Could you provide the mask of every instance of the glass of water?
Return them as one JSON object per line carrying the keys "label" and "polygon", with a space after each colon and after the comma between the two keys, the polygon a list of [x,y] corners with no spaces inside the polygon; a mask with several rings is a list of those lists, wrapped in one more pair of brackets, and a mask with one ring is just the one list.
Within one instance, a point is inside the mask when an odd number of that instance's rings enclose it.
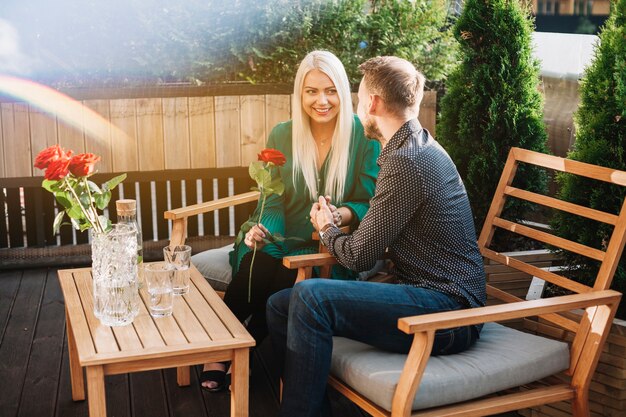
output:
{"label": "glass of water", "polygon": [[161,317],[167,317],[172,315],[173,305],[173,292],[172,281],[174,273],[172,266],[164,262],[147,263],[144,267],[144,278],[149,298],[148,306],[151,316],[156,318]]}
{"label": "glass of water", "polygon": [[163,249],[165,262],[174,269],[173,284],[173,291],[174,295],[182,295],[188,293],[190,280],[191,252],[191,247],[187,245],[179,245],[175,246],[167,246]]}

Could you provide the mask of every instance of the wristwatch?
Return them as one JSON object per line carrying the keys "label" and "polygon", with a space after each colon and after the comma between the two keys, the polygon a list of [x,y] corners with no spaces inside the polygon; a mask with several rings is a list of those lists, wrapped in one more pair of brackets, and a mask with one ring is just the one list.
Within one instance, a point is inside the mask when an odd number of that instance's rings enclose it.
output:
{"label": "wristwatch", "polygon": [[332,227],[337,227],[332,223],[326,223],[319,231],[320,240],[321,239],[323,239],[324,234],[328,229]]}

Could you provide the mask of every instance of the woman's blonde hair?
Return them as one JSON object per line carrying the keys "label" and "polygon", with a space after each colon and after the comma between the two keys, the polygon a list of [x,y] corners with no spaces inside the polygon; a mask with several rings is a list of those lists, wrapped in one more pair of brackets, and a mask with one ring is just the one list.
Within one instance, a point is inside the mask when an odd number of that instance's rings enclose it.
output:
{"label": "woman's blonde hair", "polygon": [[[350,143],[354,128],[354,124],[350,86],[344,66],[335,55],[327,51],[312,51],[302,61],[295,77],[292,110],[293,177],[302,176],[307,187],[312,201],[317,199],[319,195],[331,195],[333,204],[338,204],[343,201],[348,168]],[[327,170],[325,189],[322,194],[318,188],[317,153],[316,146],[311,130],[309,117],[302,108],[302,92],[306,75],[313,69],[321,71],[331,79],[337,91],[340,102],[340,107],[333,135]]]}

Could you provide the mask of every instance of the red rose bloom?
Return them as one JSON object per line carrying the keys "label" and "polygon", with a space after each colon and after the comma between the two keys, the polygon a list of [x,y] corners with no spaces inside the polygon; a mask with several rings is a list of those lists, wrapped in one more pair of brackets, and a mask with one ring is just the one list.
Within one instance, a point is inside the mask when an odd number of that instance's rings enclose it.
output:
{"label": "red rose bloom", "polygon": [[95,169],[95,165],[101,158],[91,153],[85,153],[83,154],[78,154],[71,158],[69,165],[69,170],[74,176],[78,177],[87,176],[93,173]]}
{"label": "red rose bloom", "polygon": [[45,172],[45,178],[48,180],[59,180],[67,176],[69,172],[69,167],[71,159],[71,150],[69,152],[63,155],[56,159],[50,161]]}
{"label": "red rose bloom", "polygon": [[271,163],[277,166],[282,166],[286,163],[286,159],[284,154],[278,150],[270,148],[267,148],[262,150],[260,154],[258,154],[258,160],[268,163]]}
{"label": "red rose bloom", "polygon": [[[67,155],[65,151],[57,144],[44,149],[37,156],[35,160],[34,166],[42,170],[47,168],[51,162],[55,161],[63,156]],[[71,156],[71,151],[69,153]]]}

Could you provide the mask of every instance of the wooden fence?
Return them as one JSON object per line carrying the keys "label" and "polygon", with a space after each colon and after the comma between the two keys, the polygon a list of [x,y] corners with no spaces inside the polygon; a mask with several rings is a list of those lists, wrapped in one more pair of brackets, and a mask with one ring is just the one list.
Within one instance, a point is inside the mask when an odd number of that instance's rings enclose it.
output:
{"label": "wooden fence", "polygon": [[[164,170],[247,166],[264,146],[267,136],[274,125],[291,117],[291,86],[279,85],[233,85],[209,87],[159,87],[124,89],[67,90],[66,94],[78,100],[86,107],[93,110],[125,134],[116,133],[116,128],[100,132],[100,140],[85,134],[85,129],[72,127],[62,122],[53,114],[46,113],[27,103],[0,99],[0,178],[40,176],[44,173],[33,167],[33,159],[41,149],[56,143],[75,152],[92,152],[103,157],[98,166],[99,172],[159,171]],[[421,123],[434,133],[436,113],[436,92],[430,91],[425,94],[420,116]],[[356,107],[356,93],[352,99]]]}

